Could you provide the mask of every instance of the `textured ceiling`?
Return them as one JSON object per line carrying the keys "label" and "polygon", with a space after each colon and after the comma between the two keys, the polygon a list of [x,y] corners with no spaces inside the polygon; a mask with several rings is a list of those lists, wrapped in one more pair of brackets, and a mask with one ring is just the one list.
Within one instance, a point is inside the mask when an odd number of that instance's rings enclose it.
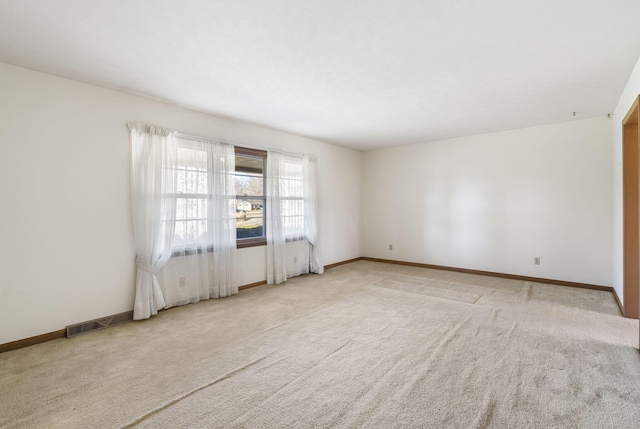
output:
{"label": "textured ceiling", "polygon": [[39,1],[27,0],[1,0],[0,5],[0,61],[101,86],[170,101],[192,109],[246,121],[358,149],[414,143],[571,120],[599,116],[611,113],[640,54],[640,0],[289,0],[90,0]]}

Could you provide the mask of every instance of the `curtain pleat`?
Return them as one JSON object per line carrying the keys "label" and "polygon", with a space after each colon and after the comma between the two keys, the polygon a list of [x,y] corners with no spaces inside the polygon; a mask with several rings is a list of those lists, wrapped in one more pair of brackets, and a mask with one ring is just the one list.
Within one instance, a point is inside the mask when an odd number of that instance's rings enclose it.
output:
{"label": "curtain pleat", "polygon": [[173,233],[173,223],[163,221],[174,217],[176,208],[174,199],[168,196],[175,194],[175,168],[177,157],[177,148],[174,134],[166,129],[138,124],[129,124],[131,140],[131,190],[132,212],[136,257],[136,287],[134,307],[134,319],[138,320],[148,318],[165,306],[164,296],[160,287],[157,275],[171,256]]}
{"label": "curtain pleat", "polygon": [[267,234],[267,284],[279,284],[291,277],[311,272],[321,274],[325,270],[322,262],[318,235],[316,177],[315,157],[285,154],[275,151],[269,151],[267,157],[267,183],[266,190],[267,206],[266,210]]}
{"label": "curtain pleat", "polygon": [[317,179],[316,158],[306,154],[303,158],[304,201],[305,201],[304,211],[305,215],[305,234],[310,245],[309,268],[310,272],[321,274],[324,272],[324,266],[321,259],[318,229],[318,209],[317,186],[316,188]]}

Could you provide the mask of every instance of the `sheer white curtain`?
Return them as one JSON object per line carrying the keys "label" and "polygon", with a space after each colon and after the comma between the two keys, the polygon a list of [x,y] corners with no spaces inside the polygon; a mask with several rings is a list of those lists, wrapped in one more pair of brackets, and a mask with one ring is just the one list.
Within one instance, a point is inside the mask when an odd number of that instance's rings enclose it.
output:
{"label": "sheer white curtain", "polygon": [[166,221],[175,217],[176,201],[171,197],[175,192],[176,180],[177,148],[175,136],[170,130],[141,124],[129,124],[131,140],[131,189],[132,211],[136,256],[136,286],[134,310],[134,319],[138,320],[148,318],[166,305],[157,275],[171,256],[174,231],[174,223]]}
{"label": "sheer white curtain", "polygon": [[267,252],[267,284],[279,284],[291,277],[311,272],[321,274],[324,270],[320,253],[317,223],[316,160],[312,156],[287,154],[275,151],[268,151],[267,160],[266,212]]}
{"label": "sheer white curtain", "polygon": [[175,196],[176,203],[175,232],[173,243],[173,257],[163,268],[159,276],[167,308],[211,298],[225,297],[239,292],[235,281],[236,247],[235,201],[234,173],[235,169],[235,153],[232,145],[192,137],[188,137],[178,134],[177,141],[176,191]]}

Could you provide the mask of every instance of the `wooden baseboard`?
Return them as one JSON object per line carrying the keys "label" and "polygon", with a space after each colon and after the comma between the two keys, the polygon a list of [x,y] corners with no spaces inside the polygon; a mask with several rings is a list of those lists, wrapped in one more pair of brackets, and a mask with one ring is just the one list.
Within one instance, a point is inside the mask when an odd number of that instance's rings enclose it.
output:
{"label": "wooden baseboard", "polygon": [[612,292],[619,308],[622,314],[623,316],[624,314],[624,307],[620,300],[618,295],[614,288],[612,291]]}
{"label": "wooden baseboard", "polygon": [[[324,270],[329,269],[342,265],[358,261],[362,259],[363,258],[358,257],[353,259],[342,261],[324,266]],[[261,281],[257,282],[244,285],[238,287],[239,292],[240,291],[248,289],[259,286],[266,285],[266,281]]]}
{"label": "wooden baseboard", "polygon": [[40,335],[19,340],[3,344],[0,344],[0,353],[18,349],[45,342],[52,340],[66,337],[66,329],[56,331]]}
{"label": "wooden baseboard", "polygon": [[266,285],[266,281],[258,281],[260,282],[256,282],[244,285],[238,287],[239,292],[240,291],[263,285]]}
{"label": "wooden baseboard", "polygon": [[339,262],[327,265],[323,268],[328,269],[333,268],[338,266],[350,263],[355,262],[362,260],[362,257],[357,257],[359,258],[356,258]]}
{"label": "wooden baseboard", "polygon": [[567,281],[516,275],[469,269],[436,265],[384,259],[366,257],[362,257],[361,260],[394,264],[424,268],[443,270],[450,271],[494,277],[533,282],[557,285],[612,292],[615,290],[612,287]]}

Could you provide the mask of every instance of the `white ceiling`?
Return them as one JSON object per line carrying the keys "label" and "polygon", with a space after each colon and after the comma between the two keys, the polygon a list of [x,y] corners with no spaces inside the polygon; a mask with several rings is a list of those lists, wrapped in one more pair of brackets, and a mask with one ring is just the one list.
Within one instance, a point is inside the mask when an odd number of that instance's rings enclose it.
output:
{"label": "white ceiling", "polygon": [[0,5],[0,61],[101,86],[170,101],[192,109],[246,121],[358,149],[406,144],[572,120],[593,117],[611,113],[640,54],[640,0],[171,0],[1,0]]}

